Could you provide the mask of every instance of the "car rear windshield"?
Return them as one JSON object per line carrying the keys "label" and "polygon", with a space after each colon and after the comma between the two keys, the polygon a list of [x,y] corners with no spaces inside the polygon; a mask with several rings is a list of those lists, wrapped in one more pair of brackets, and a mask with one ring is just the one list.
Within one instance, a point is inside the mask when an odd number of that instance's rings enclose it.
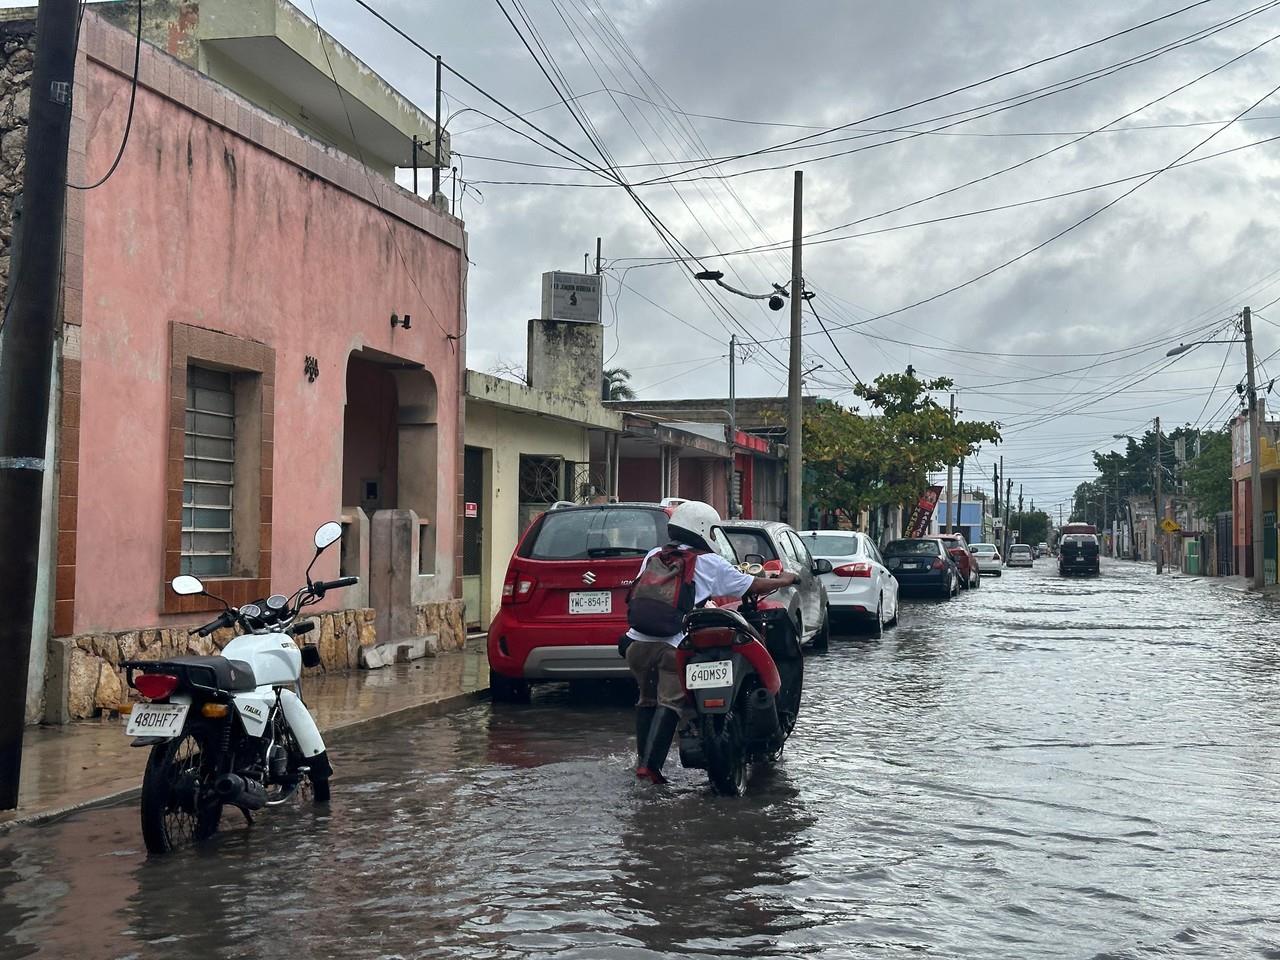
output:
{"label": "car rear windshield", "polygon": [[890,542],[883,551],[884,556],[901,556],[918,555],[937,556],[941,555],[941,546],[938,541],[925,539],[913,539],[909,540],[899,540]]}
{"label": "car rear windshield", "polygon": [[536,560],[567,560],[641,556],[667,540],[667,518],[663,511],[639,508],[599,509],[553,511],[544,515],[535,535],[529,538],[522,547],[521,556]]}
{"label": "car rear windshield", "polygon": [[1063,537],[1061,543],[1067,545],[1073,545],[1096,544],[1098,543],[1097,537],[1093,535],[1081,534],[1068,535]]}
{"label": "car rear windshield", "polygon": [[742,529],[724,531],[737,557],[744,561],[747,556],[752,554],[761,556],[765,562],[778,559],[778,555],[769,536],[764,530]]}
{"label": "car rear windshield", "polygon": [[989,544],[975,544],[972,548],[972,552],[980,554],[994,554],[998,552],[996,546]]}
{"label": "car rear windshield", "polygon": [[1010,554],[1027,554],[1031,553],[1031,548],[1026,545],[1013,545],[1010,549]]}
{"label": "car rear windshield", "polygon": [[860,545],[857,537],[849,536],[825,535],[806,535],[800,537],[808,548],[811,555],[815,557],[843,557],[854,556],[858,554]]}

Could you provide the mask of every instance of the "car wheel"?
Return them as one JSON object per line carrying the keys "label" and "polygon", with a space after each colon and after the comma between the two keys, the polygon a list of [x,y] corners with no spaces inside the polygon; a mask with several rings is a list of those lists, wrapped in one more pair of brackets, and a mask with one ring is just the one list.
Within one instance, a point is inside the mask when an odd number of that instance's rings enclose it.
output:
{"label": "car wheel", "polygon": [[897,625],[899,621],[900,607],[900,601],[895,596],[895,598],[892,616],[885,626],[893,627]]}
{"label": "car wheel", "polygon": [[869,623],[868,636],[872,639],[878,639],[882,638],[885,624],[883,616],[884,608],[884,599],[882,593],[878,599],[877,606],[874,617]]}
{"label": "car wheel", "polygon": [[824,610],[823,623],[814,637],[811,643],[811,648],[817,652],[826,652],[829,650],[831,633],[830,620],[830,612],[829,607]]}
{"label": "car wheel", "polygon": [[530,703],[531,695],[530,684],[525,680],[511,678],[498,674],[491,669],[489,686],[491,701],[495,703]]}
{"label": "car wheel", "polygon": [[975,568],[972,572],[972,576],[971,589],[976,589],[980,588],[981,582],[981,570]]}

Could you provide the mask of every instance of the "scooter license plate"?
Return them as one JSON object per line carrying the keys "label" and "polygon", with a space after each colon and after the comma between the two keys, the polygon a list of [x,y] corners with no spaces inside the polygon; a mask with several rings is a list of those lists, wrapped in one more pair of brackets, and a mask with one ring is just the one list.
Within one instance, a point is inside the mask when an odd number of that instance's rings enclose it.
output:
{"label": "scooter license plate", "polygon": [[729,687],[733,685],[733,664],[730,660],[704,662],[686,664],[686,688],[691,690],[708,688]]}
{"label": "scooter license plate", "polygon": [[125,733],[129,736],[141,736],[171,738],[178,736],[182,732],[190,704],[166,704],[148,703],[136,705],[129,715]]}

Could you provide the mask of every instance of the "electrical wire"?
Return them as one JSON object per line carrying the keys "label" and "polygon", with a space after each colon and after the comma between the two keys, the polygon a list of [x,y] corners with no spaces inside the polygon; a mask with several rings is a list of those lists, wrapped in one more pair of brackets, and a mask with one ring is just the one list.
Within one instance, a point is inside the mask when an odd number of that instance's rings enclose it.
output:
{"label": "electrical wire", "polygon": [[[68,183],[67,187],[74,190],[87,191],[104,185],[115,173],[123,157],[130,135],[135,110],[136,98],[138,88],[143,20],[143,7],[142,0],[137,1],[137,19],[135,43],[134,65],[130,85],[129,101],[125,127],[120,144],[112,163],[104,175],[96,181],[86,185]],[[80,14],[82,20],[84,7],[82,2]],[[80,26],[78,21],[76,33],[78,38]]]}

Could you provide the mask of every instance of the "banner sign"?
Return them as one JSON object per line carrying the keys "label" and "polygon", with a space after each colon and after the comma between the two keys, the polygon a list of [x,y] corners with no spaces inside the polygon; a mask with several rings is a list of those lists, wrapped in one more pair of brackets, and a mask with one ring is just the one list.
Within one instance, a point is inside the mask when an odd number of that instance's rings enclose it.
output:
{"label": "banner sign", "polygon": [[933,515],[943,488],[939,485],[929,486],[911,512],[905,531],[905,536],[912,538],[924,537],[928,534]]}

